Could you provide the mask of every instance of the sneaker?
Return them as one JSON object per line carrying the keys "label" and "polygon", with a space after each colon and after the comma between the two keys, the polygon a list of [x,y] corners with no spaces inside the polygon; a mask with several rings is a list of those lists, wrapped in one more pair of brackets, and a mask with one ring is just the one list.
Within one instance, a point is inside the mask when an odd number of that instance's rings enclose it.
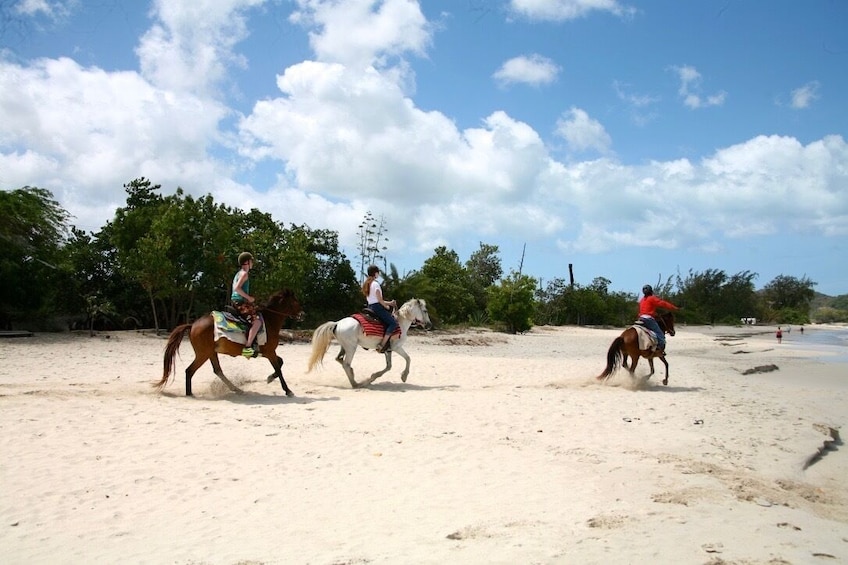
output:
{"label": "sneaker", "polygon": [[244,348],[242,352],[242,355],[247,358],[251,358],[255,356],[255,351],[251,348]]}

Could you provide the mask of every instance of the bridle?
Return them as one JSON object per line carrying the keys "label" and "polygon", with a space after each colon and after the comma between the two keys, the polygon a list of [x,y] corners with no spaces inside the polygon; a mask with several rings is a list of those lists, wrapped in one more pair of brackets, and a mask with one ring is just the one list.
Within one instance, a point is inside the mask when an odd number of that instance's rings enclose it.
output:
{"label": "bridle", "polygon": [[266,306],[259,309],[261,313],[263,311],[276,314],[284,318],[302,319],[304,312],[302,311],[296,314],[288,313],[272,309]]}
{"label": "bridle", "polygon": [[663,333],[668,333],[673,336],[675,334],[670,330],[668,325],[666,321],[666,316],[669,314],[664,314],[655,318],[663,331]]}

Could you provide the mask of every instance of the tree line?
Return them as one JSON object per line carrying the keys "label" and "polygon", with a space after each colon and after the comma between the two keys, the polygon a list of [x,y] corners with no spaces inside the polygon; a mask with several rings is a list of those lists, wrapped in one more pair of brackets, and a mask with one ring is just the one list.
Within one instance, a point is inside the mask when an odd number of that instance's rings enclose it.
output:
{"label": "tree line", "polygon": [[[227,302],[239,252],[249,249],[258,261],[251,275],[251,292],[261,298],[288,287],[298,295],[307,315],[302,327],[311,327],[356,311],[364,305],[359,286],[365,266],[382,261],[385,294],[402,302],[413,297],[426,299],[432,318],[440,324],[486,325],[514,333],[527,331],[534,325],[627,325],[635,317],[637,295],[610,290],[611,280],[598,276],[587,286],[557,278],[545,284],[517,270],[504,274],[497,246],[483,243],[463,262],[455,251],[441,245],[417,270],[402,274],[386,259],[387,242],[385,221],[368,213],[359,228],[358,256],[351,260],[340,250],[338,232],[301,225],[284,225],[260,210],[241,211],[215,202],[211,195],[195,198],[178,188],[173,195],[161,195],[161,187],[142,177],[124,185],[126,202],[98,232],[85,232],[70,224],[70,216],[45,188],[30,187],[0,192],[0,210],[7,221],[0,226],[0,275],[7,290],[0,294],[0,326],[7,329],[125,328],[142,327],[166,330],[220,308]],[[811,313],[815,281],[781,274],[758,291],[753,284],[758,274],[746,271],[730,275],[716,268],[701,272],[690,271],[656,282],[656,293],[684,308],[678,317],[691,324],[738,324],[741,317],[777,323],[808,324],[818,311],[830,321],[848,321],[848,303],[837,300]]]}

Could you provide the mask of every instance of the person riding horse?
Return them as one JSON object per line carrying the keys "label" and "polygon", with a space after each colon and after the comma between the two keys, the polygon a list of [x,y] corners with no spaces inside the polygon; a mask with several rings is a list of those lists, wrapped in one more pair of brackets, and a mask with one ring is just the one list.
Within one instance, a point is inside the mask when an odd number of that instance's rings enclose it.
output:
{"label": "person riding horse", "polygon": [[233,277],[231,299],[234,307],[239,313],[250,325],[242,355],[248,358],[257,357],[259,350],[258,345],[254,342],[261,328],[262,324],[254,298],[250,293],[249,273],[254,263],[254,256],[248,252],[243,252],[238,257],[239,269]]}
{"label": "person riding horse", "polygon": [[657,308],[663,308],[669,310],[678,310],[677,306],[654,295],[653,288],[649,285],[644,285],[642,289],[643,297],[639,302],[639,317],[647,328],[655,333],[658,342],[657,351],[665,351],[666,341],[664,333],[655,319]]}

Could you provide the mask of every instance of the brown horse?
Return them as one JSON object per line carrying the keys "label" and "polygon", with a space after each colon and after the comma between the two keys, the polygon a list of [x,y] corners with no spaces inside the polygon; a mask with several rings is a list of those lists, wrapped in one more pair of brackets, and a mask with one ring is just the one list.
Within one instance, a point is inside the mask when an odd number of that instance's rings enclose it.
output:
{"label": "brown horse", "polygon": [[[596,379],[603,380],[608,378],[620,367],[627,368],[633,376],[639,357],[645,357],[648,361],[651,369],[649,377],[654,374],[653,358],[659,358],[665,366],[665,377],[662,383],[667,386],[669,368],[663,351],[649,349],[645,350],[639,348],[638,331],[632,326],[625,330],[620,336],[613,341],[607,353],[607,364],[605,369]],[[670,311],[657,316],[656,320],[663,331],[671,336],[675,336],[674,317]],[[629,356],[632,360],[632,366],[628,367],[627,360]]]}
{"label": "brown horse", "polygon": [[[175,328],[169,336],[164,355],[164,370],[162,380],[152,385],[159,390],[164,388],[175,369],[175,357],[185,334],[189,332],[189,338],[195,353],[195,359],[185,370],[185,379],[186,396],[192,396],[191,381],[193,374],[209,359],[215,373],[233,392],[242,393],[240,389],[227,379],[221,368],[217,353],[223,353],[234,357],[241,356],[244,345],[223,338],[214,341],[214,320],[211,313],[190,324],[184,324]],[[292,290],[285,289],[272,295],[267,304],[259,310],[265,321],[267,342],[259,348],[259,352],[270,361],[274,371],[268,378],[268,383],[278,377],[287,396],[294,396],[284,380],[281,369],[284,361],[275,353],[279,342],[279,333],[285,320],[289,318],[302,319],[304,314]]]}

